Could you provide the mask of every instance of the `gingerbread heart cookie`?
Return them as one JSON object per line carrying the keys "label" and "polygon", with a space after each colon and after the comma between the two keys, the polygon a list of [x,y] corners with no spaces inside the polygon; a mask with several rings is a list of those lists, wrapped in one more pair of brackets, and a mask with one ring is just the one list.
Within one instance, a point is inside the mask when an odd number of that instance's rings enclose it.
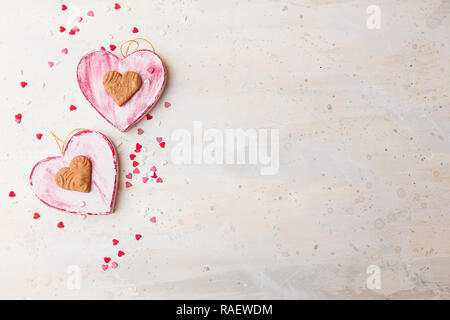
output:
{"label": "gingerbread heart cookie", "polygon": [[123,75],[116,71],[110,71],[105,74],[103,80],[103,84],[106,90],[118,105],[121,106],[127,102],[140,88],[142,84],[142,80],[138,73],[129,71],[124,73]]}
{"label": "gingerbread heart cookie", "polygon": [[91,164],[90,160],[86,157],[81,155],[73,158],[70,163],[70,167],[64,167],[58,171],[55,177],[56,184],[60,187],[64,189],[82,192],[88,193],[90,191],[91,183]]}

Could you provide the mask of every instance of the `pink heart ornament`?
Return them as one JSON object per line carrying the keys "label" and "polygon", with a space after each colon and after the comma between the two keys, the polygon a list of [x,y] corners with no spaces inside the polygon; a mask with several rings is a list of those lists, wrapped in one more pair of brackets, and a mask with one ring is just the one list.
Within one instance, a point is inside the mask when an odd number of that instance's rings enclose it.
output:
{"label": "pink heart ornament", "polygon": [[[33,168],[30,175],[30,184],[33,191],[37,198],[47,205],[56,209],[72,213],[94,215],[104,215],[109,214],[113,211],[117,187],[118,175],[118,164],[117,155],[114,147],[110,140],[102,134],[98,132],[90,130],[84,130],[76,133],[71,137],[65,146],[63,152],[63,156],[58,156],[46,158],[38,162]],[[69,167],[70,161],[79,154],[89,158],[92,166],[91,189],[89,193],[86,193],[63,189],[56,185],[55,178],[56,173],[63,167]]]}
{"label": "pink heart ornament", "polygon": [[[84,96],[100,115],[120,131],[125,131],[142,118],[155,105],[162,93],[166,83],[167,73],[161,58],[153,51],[144,49],[135,51],[122,59],[107,51],[98,51],[92,52],[86,55],[80,60],[77,70],[77,77],[79,86]],[[110,71],[116,71],[122,74],[128,71],[137,72],[142,80],[142,84],[139,90],[123,105],[119,107],[106,90],[103,85],[103,76]],[[154,72],[150,73],[147,70],[152,67]]]}

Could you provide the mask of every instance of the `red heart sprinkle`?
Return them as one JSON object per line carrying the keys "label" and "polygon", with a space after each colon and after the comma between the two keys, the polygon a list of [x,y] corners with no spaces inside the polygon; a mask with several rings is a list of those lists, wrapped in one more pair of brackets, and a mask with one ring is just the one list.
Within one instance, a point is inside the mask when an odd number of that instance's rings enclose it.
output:
{"label": "red heart sprinkle", "polygon": [[137,234],[135,236],[136,240],[139,240],[142,236],[143,235]]}
{"label": "red heart sprinkle", "polygon": [[114,45],[110,45],[111,52],[112,50],[113,52],[116,48],[116,46]]}
{"label": "red heart sprinkle", "polygon": [[105,47],[102,46],[100,49],[103,51],[106,51]]}
{"label": "red heart sprinkle", "polygon": [[122,7],[117,3],[115,3],[114,9],[118,10],[119,9]]}
{"label": "red heart sprinkle", "polygon": [[41,139],[43,135],[44,134],[39,133],[37,135],[36,133],[36,137],[38,140],[42,140]]}
{"label": "red heart sprinkle", "polygon": [[118,257],[120,257],[126,254],[122,251],[120,249],[118,252]]}
{"label": "red heart sprinkle", "polygon": [[15,191],[10,191],[9,196],[10,197],[14,197],[17,195],[13,192]]}
{"label": "red heart sprinkle", "polygon": [[20,84],[22,88],[24,88],[29,84],[26,82],[21,82]]}
{"label": "red heart sprinkle", "polygon": [[145,131],[139,128],[137,131],[138,135],[142,135],[144,132]]}
{"label": "red heart sprinkle", "polygon": [[151,120],[153,117],[151,115],[147,114],[146,117],[147,120]]}
{"label": "red heart sprinkle", "polygon": [[137,168],[136,167],[133,171],[134,174],[139,174],[140,172],[141,171]]}
{"label": "red heart sprinkle", "polygon": [[33,219],[39,219],[40,218],[40,214],[36,212],[33,214]]}
{"label": "red heart sprinkle", "polygon": [[73,29],[69,31],[70,36],[71,35],[75,35],[75,31]]}
{"label": "red heart sprinkle", "polygon": [[136,156],[135,154],[130,154],[129,156],[131,160],[134,160]]}
{"label": "red heart sprinkle", "polygon": [[133,167],[137,167],[139,164],[137,161],[133,161]]}
{"label": "red heart sprinkle", "polygon": [[130,182],[126,182],[125,184],[126,188],[128,188],[132,186],[132,184]]}
{"label": "red heart sprinkle", "polygon": [[67,6],[63,4],[61,8],[62,12],[63,11],[67,10],[68,7]]}
{"label": "red heart sprinkle", "polygon": [[136,33],[139,32],[138,28],[134,27],[132,31],[132,33]]}
{"label": "red heart sprinkle", "polygon": [[109,257],[104,257],[104,259],[105,263],[109,263],[111,260],[111,258]]}
{"label": "red heart sprinkle", "polygon": [[77,109],[76,106],[72,105],[71,105],[69,109],[71,110],[69,111],[73,111]]}
{"label": "red heart sprinkle", "polygon": [[132,175],[133,174],[129,173],[125,176],[127,179],[132,179]]}
{"label": "red heart sprinkle", "polygon": [[165,148],[165,142],[161,142],[160,145],[161,148]]}
{"label": "red heart sprinkle", "polygon": [[156,172],[155,171],[151,177],[152,178],[157,178]]}
{"label": "red heart sprinkle", "polygon": [[158,177],[156,181],[158,183],[162,183],[163,181],[161,177]]}
{"label": "red heart sprinkle", "polygon": [[64,228],[64,226],[63,222],[60,221],[57,225],[58,228]]}
{"label": "red heart sprinkle", "polygon": [[143,177],[142,180],[143,183],[147,183],[149,179],[148,177]]}
{"label": "red heart sprinkle", "polygon": [[113,239],[112,241],[114,246],[118,244],[120,242],[116,239]]}
{"label": "red heart sprinkle", "polygon": [[150,222],[155,223],[156,223],[156,217],[151,217],[150,220]]}
{"label": "red heart sprinkle", "polygon": [[143,146],[138,143],[136,143],[136,149],[141,149],[142,147]]}
{"label": "red heart sprinkle", "polygon": [[15,117],[15,121],[19,124],[20,124],[22,119],[22,115],[19,113],[20,114],[16,114]]}
{"label": "red heart sprinkle", "polygon": [[59,32],[63,32],[67,29],[65,27],[61,26],[60,26],[59,30],[61,31]]}

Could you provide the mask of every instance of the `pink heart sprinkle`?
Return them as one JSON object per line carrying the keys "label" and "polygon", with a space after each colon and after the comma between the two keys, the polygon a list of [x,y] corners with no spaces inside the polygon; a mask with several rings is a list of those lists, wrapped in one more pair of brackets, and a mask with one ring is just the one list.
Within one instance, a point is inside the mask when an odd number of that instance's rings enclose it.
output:
{"label": "pink heart sprinkle", "polygon": [[49,60],[48,64],[51,69],[54,65],[54,62],[50,61]]}
{"label": "pink heart sprinkle", "polygon": [[139,128],[137,131],[138,133],[138,135],[142,135],[144,132],[145,131]]}
{"label": "pink heart sprinkle", "polygon": [[68,53],[68,49],[67,48],[63,48],[61,51],[62,53],[67,55]]}
{"label": "pink heart sprinkle", "polygon": [[164,105],[165,108],[169,108],[171,105],[171,103],[167,102],[165,102]]}
{"label": "pink heart sprinkle", "polygon": [[139,174],[140,172],[141,171],[137,168],[136,167],[133,171],[134,174]]}
{"label": "pink heart sprinkle", "polygon": [[133,185],[129,182],[126,182],[125,186],[127,187],[125,188],[128,188],[132,186]]}
{"label": "pink heart sprinkle", "polygon": [[77,19],[76,20],[77,22],[81,22],[83,19],[83,18],[79,16],[75,18]]}
{"label": "pink heart sprinkle", "polygon": [[149,179],[148,177],[143,177],[142,180],[143,183],[147,183]]}
{"label": "pink heart sprinkle", "polygon": [[162,183],[163,181],[161,177],[158,177],[156,181],[158,183]]}
{"label": "pink heart sprinkle", "polygon": [[133,174],[129,173],[125,176],[127,179],[132,179],[132,175]]}
{"label": "pink heart sprinkle", "polygon": [[103,271],[106,271],[108,269],[108,265],[104,264],[101,266],[101,267]]}
{"label": "pink heart sprinkle", "polygon": [[150,220],[150,222],[155,223],[156,223],[156,217],[151,217]]}
{"label": "pink heart sprinkle", "polygon": [[76,25],[72,30],[76,31],[74,32],[79,32],[80,30]]}
{"label": "pink heart sprinkle", "polygon": [[156,172],[157,170],[155,166],[152,166],[150,169],[151,172]]}
{"label": "pink heart sprinkle", "polygon": [[116,262],[112,262],[111,264],[111,268],[115,269],[116,268],[118,267],[118,263]]}
{"label": "pink heart sprinkle", "polygon": [[91,10],[87,12],[87,15],[93,17],[94,16],[94,12]]}
{"label": "pink heart sprinkle", "polygon": [[162,140],[162,137],[157,137],[156,140],[159,144]]}

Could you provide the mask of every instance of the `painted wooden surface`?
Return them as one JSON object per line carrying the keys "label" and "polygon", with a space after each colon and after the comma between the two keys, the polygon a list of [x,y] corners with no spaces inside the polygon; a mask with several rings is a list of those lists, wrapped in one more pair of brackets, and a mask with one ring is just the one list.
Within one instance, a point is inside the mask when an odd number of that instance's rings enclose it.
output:
{"label": "painted wooden surface", "polygon": [[[450,0],[313,1],[118,1],[123,8],[114,11],[114,1],[67,1],[68,11],[61,11],[61,1],[4,1],[0,15],[2,73],[0,77],[2,114],[0,118],[1,166],[0,298],[104,298],[108,299],[145,298],[364,298],[450,298],[450,192],[449,148]],[[44,157],[59,155],[49,130],[63,137],[78,126],[100,131],[113,140],[119,154],[121,170],[115,213],[108,216],[81,216],[61,213],[38,202],[27,184],[31,166]],[[83,54],[114,44],[116,55],[122,42],[139,36],[150,40],[168,68],[167,87],[151,115],[123,134],[102,119],[84,98],[77,85],[76,67]],[[191,131],[197,119],[207,128],[279,129],[280,165],[277,175],[262,176],[257,165],[175,165],[171,160],[171,134],[180,127]],[[155,166],[164,183],[142,183],[135,174],[130,188],[125,188],[125,175],[134,169],[129,157],[138,142],[144,147],[138,156],[142,173]],[[369,29],[367,7],[376,4],[380,10],[380,29]],[[368,270],[380,270],[380,289],[367,285]],[[111,257],[119,267],[102,271],[103,257]],[[162,149],[154,139],[161,136],[167,144]],[[76,23],[80,31],[73,35],[67,34]],[[22,113],[21,124],[14,122],[14,115]],[[33,212],[42,216],[34,221]],[[7,197],[12,189],[17,196]],[[65,228],[56,227],[63,220]],[[126,252],[119,259],[118,250]],[[29,84],[21,89],[20,81]],[[34,136],[43,133],[41,141]]]}

